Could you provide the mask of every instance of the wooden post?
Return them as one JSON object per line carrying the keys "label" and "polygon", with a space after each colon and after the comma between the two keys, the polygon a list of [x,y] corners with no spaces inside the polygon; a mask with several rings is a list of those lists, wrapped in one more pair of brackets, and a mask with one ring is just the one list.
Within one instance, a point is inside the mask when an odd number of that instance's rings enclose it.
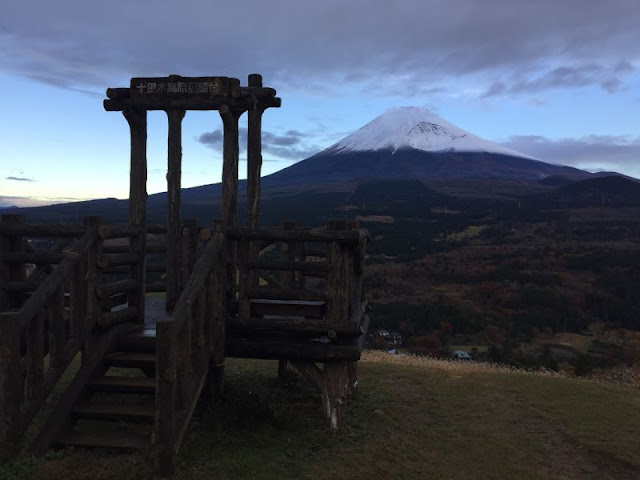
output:
{"label": "wooden post", "polygon": [[207,317],[211,327],[210,332],[211,336],[210,341],[212,352],[210,364],[207,390],[215,403],[222,399],[224,384],[225,343],[227,311],[227,278],[227,260],[225,253],[229,247],[225,245],[228,241],[224,234],[222,221],[215,221],[214,226],[214,233],[223,244],[209,279],[207,302]]}
{"label": "wooden post", "polygon": [[18,313],[0,313],[0,459],[10,452],[16,447],[18,426],[20,422],[20,408],[23,398],[23,388],[20,364],[20,330]]}
{"label": "wooden post", "polygon": [[[247,227],[255,231],[259,228],[260,220],[261,170],[262,160],[261,148],[262,150],[261,138],[262,116],[264,109],[256,104],[253,108],[248,111],[247,163]],[[262,88],[262,75],[252,74],[248,76],[248,87]]]}
{"label": "wooden post", "polygon": [[[193,380],[192,348],[193,346],[191,337],[193,325],[191,317],[182,323],[182,327],[177,334],[176,367],[177,375],[177,387],[176,410],[181,411],[187,408],[191,400]],[[193,307],[190,314],[193,315]]]}
{"label": "wooden post", "polygon": [[346,400],[348,378],[347,371],[347,362],[343,361],[338,361],[334,362],[326,362],[324,365],[324,375],[326,380],[329,405],[329,410],[327,413],[330,427],[333,431],[343,429],[346,423]]}
{"label": "wooden post", "polygon": [[[297,242],[291,240],[287,241],[283,240],[281,246],[281,260],[286,261],[293,262],[296,260],[296,256],[295,252],[297,247]],[[287,288],[294,288],[295,286],[296,272],[292,270],[283,270],[281,273],[281,283]],[[284,231],[293,231],[297,228],[295,222],[286,221],[281,224]]]}
{"label": "wooden post", "polygon": [[167,248],[166,257],[167,261],[166,274],[166,311],[172,310],[179,296],[181,279],[180,274],[181,246],[181,191],[182,131],[181,126],[185,113],[184,109],[166,110],[168,118],[168,156],[167,189],[168,204],[167,215]]}
{"label": "wooden post", "polygon": [[250,286],[249,258],[250,252],[250,242],[246,236],[240,239],[238,243],[238,318],[242,321],[248,320],[250,316],[250,299],[248,294]]}
{"label": "wooden post", "polygon": [[[83,327],[84,348],[82,350],[82,363],[84,364],[87,359],[91,354],[96,340],[94,331],[96,326],[100,324],[100,318],[102,314],[102,310],[98,293],[98,289],[102,282],[102,274],[96,263],[102,254],[103,245],[103,241],[99,235],[97,240],[87,253],[87,266],[86,271],[87,293],[87,312]],[[98,230],[102,221],[102,217],[96,216],[84,218],[84,222],[87,228]]]}
{"label": "wooden post", "polygon": [[64,302],[64,289],[60,286],[51,297],[47,306],[49,311],[49,355],[51,368],[60,368],[64,366],[66,340],[65,335]]}
{"label": "wooden post", "polygon": [[[232,228],[236,225],[238,200],[237,196],[239,149],[239,140],[238,121],[242,112],[232,110],[224,103],[219,109],[219,113],[222,119],[224,135],[223,146],[222,209],[222,233],[226,233],[227,229]],[[236,276],[237,242],[225,242],[227,259],[226,276],[226,287],[230,289],[230,299],[225,295],[224,302],[229,302],[231,298],[235,298]]]}
{"label": "wooden post", "polygon": [[145,255],[146,235],[146,211],[147,193],[146,189],[147,175],[147,160],[146,155],[147,133],[147,111],[133,107],[123,110],[123,114],[128,122],[130,127],[131,146],[129,210],[129,224],[137,226],[141,226],[143,230],[141,236],[130,238],[130,251],[138,254],[139,262],[132,267],[130,277],[138,283],[138,290],[129,293],[129,306],[137,307],[138,322],[143,323],[145,312],[145,265],[146,259]]}
{"label": "wooden post", "polygon": [[[349,312],[351,322],[358,322],[358,327],[362,327],[362,317],[364,313],[362,309],[364,297],[364,271],[365,249],[365,241],[363,240],[352,251],[355,258],[353,258],[353,272],[354,278],[352,282],[352,289]],[[357,394],[358,386],[358,361],[349,361],[347,364],[347,372],[348,384],[347,393],[351,395]],[[358,229],[359,225],[357,221],[347,222],[347,227],[354,229]]]}
{"label": "wooden post", "polygon": [[[97,245],[102,240],[98,237],[95,244],[91,246],[87,254],[87,258],[79,263],[75,268],[70,291],[71,303],[70,337],[78,338],[83,343],[85,339],[86,325],[88,317],[90,297],[91,293],[89,289],[90,284],[89,275],[89,263],[96,260],[91,255]],[[101,217],[93,217],[89,216],[83,218],[83,224],[89,229],[93,228],[101,222]]]}
{"label": "wooden post", "polygon": [[[281,260],[286,261],[295,261],[294,245],[296,244],[292,241],[287,242],[283,240],[281,247]],[[289,361],[281,359],[278,362],[278,378],[283,381],[291,371],[291,365]],[[289,288],[294,288],[295,271],[281,271],[281,282],[284,287]],[[297,227],[295,222],[286,221],[281,224],[284,231],[293,231]]]}
{"label": "wooden post", "polygon": [[225,228],[231,228],[236,225],[237,207],[238,164],[239,160],[239,136],[238,121],[242,112],[238,112],[230,109],[225,103],[219,107],[219,113],[222,118],[224,135],[223,146],[222,207],[222,219]]}
{"label": "wooden post", "polygon": [[[8,281],[24,281],[26,273],[24,263],[19,263],[10,265],[3,261],[6,254],[10,252],[15,253],[24,253],[26,250],[25,240],[20,236],[2,236],[0,240],[0,311],[6,310],[10,308],[20,308],[24,300],[24,293],[16,293],[10,294],[5,291],[5,287]],[[5,214],[2,217],[2,224],[24,224],[27,218],[23,215]]]}
{"label": "wooden post", "polygon": [[165,475],[174,471],[175,454],[173,446],[176,440],[177,430],[176,406],[177,384],[177,356],[178,345],[173,320],[169,318],[157,320],[157,334],[156,347],[157,351],[156,376],[155,417],[152,440],[152,446],[154,453],[154,465],[156,470]]}
{"label": "wooden post", "polygon": [[26,402],[32,402],[36,397],[41,388],[44,375],[44,353],[45,331],[45,322],[48,310],[43,309],[32,319],[27,328],[27,345],[25,361],[26,367],[25,392],[25,398]]}
{"label": "wooden post", "polygon": [[[362,284],[355,281],[354,256],[355,252],[349,247],[338,242],[331,242],[328,249],[329,272],[327,278],[327,317],[329,328],[335,328],[349,324],[352,320],[352,315],[360,305],[361,294],[357,296],[358,301],[356,306],[354,288],[362,290]],[[325,363],[325,371],[332,410],[331,422],[337,421],[338,425],[343,425],[346,405],[346,393],[355,393],[357,388],[357,362],[353,361],[336,362]],[[334,221],[327,224],[327,231],[342,231],[357,228],[357,223],[350,221]]]}
{"label": "wooden post", "polygon": [[183,223],[181,235],[182,235],[181,245],[182,247],[181,255],[182,257],[181,261],[179,290],[180,294],[187,283],[190,277],[197,259],[197,248],[198,236],[197,219],[186,219]]}
{"label": "wooden post", "polygon": [[[181,294],[193,271],[197,258],[197,246],[198,232],[196,219],[188,219],[183,222],[181,236],[182,254],[180,276],[179,293]],[[192,308],[191,337],[191,352],[197,352],[201,347],[199,338],[203,333],[205,317],[203,312],[205,307],[202,292],[197,297]],[[206,342],[203,336],[203,342]]]}
{"label": "wooden post", "polygon": [[[327,305],[326,309],[327,323],[330,329],[338,329],[343,325],[349,322],[349,315],[350,297],[353,281],[353,259],[349,252],[348,247],[337,241],[333,241],[328,246],[327,257],[329,268],[326,287],[327,291]],[[346,229],[346,222],[329,222],[327,225],[327,231],[341,231]]]}
{"label": "wooden post", "polygon": [[[247,225],[250,230],[258,230],[260,226],[260,200],[261,192],[262,138],[261,127],[262,129],[262,115],[265,109],[256,104],[248,112],[247,157]],[[260,88],[263,86],[261,75],[255,74],[250,74],[248,78],[248,87]],[[258,276],[257,271],[253,270],[249,273],[248,281],[248,288],[253,288],[258,286]],[[249,241],[249,258],[256,258],[259,254],[259,248],[256,242]]]}
{"label": "wooden post", "polygon": [[346,404],[347,382],[346,362],[342,361],[326,362],[322,371],[317,365],[311,362],[300,362],[296,361],[291,364],[297,370],[305,377],[319,390],[322,402],[322,410],[331,430],[340,430],[345,427],[346,419]]}

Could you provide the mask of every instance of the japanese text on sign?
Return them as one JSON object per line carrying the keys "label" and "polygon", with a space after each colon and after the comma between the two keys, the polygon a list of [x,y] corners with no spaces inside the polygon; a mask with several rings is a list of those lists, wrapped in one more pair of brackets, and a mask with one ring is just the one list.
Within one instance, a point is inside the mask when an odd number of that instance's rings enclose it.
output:
{"label": "japanese text on sign", "polygon": [[218,94],[220,91],[219,85],[214,82],[170,82],[166,83],[148,82],[138,84],[135,88],[137,89],[139,94],[162,94],[166,93],[185,94]]}

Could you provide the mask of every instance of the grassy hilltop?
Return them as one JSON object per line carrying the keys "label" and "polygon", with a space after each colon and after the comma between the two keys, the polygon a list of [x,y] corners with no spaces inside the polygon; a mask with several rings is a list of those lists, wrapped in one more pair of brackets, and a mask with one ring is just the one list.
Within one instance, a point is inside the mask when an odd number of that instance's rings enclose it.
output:
{"label": "grassy hilltop", "polygon": [[[550,374],[534,374],[481,364],[464,364],[413,357],[395,357],[380,353],[366,353],[360,365],[360,392],[348,405],[348,430],[338,434],[329,433],[320,420],[318,396],[308,384],[293,377],[284,383],[276,380],[276,362],[228,360],[225,404],[213,412],[204,412],[194,423],[180,451],[176,479],[492,479],[637,479],[640,474],[640,380],[626,386],[574,379]],[[0,478],[67,479],[137,479],[152,478],[147,461],[139,454],[116,456],[110,453],[66,450],[37,463],[23,456],[0,468]]]}

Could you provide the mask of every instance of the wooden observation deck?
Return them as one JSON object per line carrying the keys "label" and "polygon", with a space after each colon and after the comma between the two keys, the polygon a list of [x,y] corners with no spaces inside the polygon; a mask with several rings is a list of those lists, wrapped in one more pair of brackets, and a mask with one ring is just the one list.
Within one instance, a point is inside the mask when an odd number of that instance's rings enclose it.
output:
{"label": "wooden observation deck", "polygon": [[[30,448],[36,454],[65,445],[135,449],[150,447],[157,471],[169,473],[197,401],[205,393],[210,402],[222,395],[225,356],[280,360],[280,371],[289,364],[313,382],[322,393],[323,411],[331,428],[340,429],[344,424],[347,394],[357,385],[357,365],[368,324],[363,293],[363,269],[367,234],[351,222],[331,222],[322,228],[299,228],[288,222],[279,229],[260,229],[261,117],[267,108],[281,106],[274,89],[263,87],[260,75],[250,75],[247,87],[228,77],[133,78],[129,88],[108,89],[104,106],[107,111],[122,111],[131,131],[129,224],[106,225],[97,217],[87,217],[82,224],[35,224],[18,215],[4,215],[0,224],[0,454],[13,450],[69,366],[79,366]],[[223,158],[222,218],[203,226],[181,218],[181,122],[187,110],[218,110],[224,130]],[[147,110],[165,110],[168,118],[168,213],[165,225],[151,225],[146,223],[146,130]],[[247,171],[247,226],[237,226],[239,142],[238,121],[243,112],[248,112]],[[161,308],[148,306],[152,292],[166,292]]]}

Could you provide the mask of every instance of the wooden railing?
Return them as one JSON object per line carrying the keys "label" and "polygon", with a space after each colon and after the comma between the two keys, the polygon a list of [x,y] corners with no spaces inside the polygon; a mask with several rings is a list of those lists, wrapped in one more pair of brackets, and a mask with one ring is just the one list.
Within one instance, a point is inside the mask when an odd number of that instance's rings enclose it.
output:
{"label": "wooden railing", "polygon": [[[121,225],[102,225],[99,230],[100,236],[104,241],[98,260],[98,264],[103,281],[98,290],[98,294],[104,314],[101,320],[101,328],[107,329],[117,324],[131,321],[144,322],[145,294],[151,292],[166,292],[166,283],[157,278],[166,272],[166,261],[163,255],[166,251],[166,225],[148,225],[145,229],[140,226],[123,224]],[[144,245],[144,250],[140,250],[140,245]]]}
{"label": "wooden railing", "polygon": [[[128,225],[100,225],[100,217],[87,217],[84,224],[57,224],[27,223],[22,215],[3,215],[0,231],[0,447],[4,449],[15,445],[39,410],[74,357],[81,351],[81,365],[90,357],[107,332],[117,325],[144,321],[144,311],[139,312],[141,284],[145,277],[139,275],[143,267],[154,272],[165,272],[162,263],[147,264],[140,252],[132,251],[131,243],[146,233],[142,228]],[[167,246],[157,241],[147,246],[153,253],[164,252]],[[167,227],[152,225],[147,228],[151,235],[163,235]],[[165,286],[151,285],[146,288],[164,291]]]}
{"label": "wooden railing", "polygon": [[[367,232],[345,222],[336,222],[323,229],[296,229],[294,225],[287,223],[283,229],[250,230],[237,228],[228,231],[228,237],[238,243],[237,268],[238,279],[231,297],[237,300],[236,315],[230,319],[230,326],[252,330],[273,330],[324,334],[332,338],[339,334],[360,335],[364,307],[363,286],[364,251],[368,236]],[[256,300],[273,301],[269,307],[271,314],[266,317],[253,314],[260,311],[260,303]],[[301,320],[295,309],[311,312],[307,319]],[[312,306],[322,304],[324,308],[321,314],[314,315]]]}
{"label": "wooden railing", "polygon": [[[0,226],[3,285],[2,298],[3,303],[0,315],[0,415],[0,446],[7,448],[16,443],[40,408],[71,361],[90,339],[90,334],[98,316],[92,285],[95,276],[98,236],[96,219],[88,217],[86,226],[67,226],[36,224],[27,224],[18,216],[4,216]],[[69,238],[80,237],[68,252],[35,252],[28,248],[26,236],[33,237]],[[40,284],[35,283],[45,265],[51,267],[51,262],[58,262]],[[37,266],[28,277],[25,272],[25,263],[33,263]]]}
{"label": "wooden railing", "polygon": [[160,472],[172,471],[174,458],[205,382],[210,363],[222,362],[218,356],[224,356],[226,245],[224,234],[216,231],[212,235],[182,290],[170,317],[158,320],[156,327],[156,388],[155,419],[152,440],[155,466]]}
{"label": "wooden railing", "polygon": [[[362,283],[366,232],[344,223],[331,224],[325,229],[299,229],[289,223],[281,229],[223,229],[219,222],[214,229],[199,229],[194,222],[184,222],[176,272],[161,285],[156,280],[145,285],[146,275],[165,273],[162,255],[166,250],[165,226],[101,225],[98,217],[88,217],[83,225],[26,224],[21,216],[4,216],[0,228],[0,447],[15,445],[73,358],[81,351],[81,373],[100,363],[97,352],[107,352],[119,333],[144,321],[144,292],[172,290],[178,296],[170,317],[157,321],[156,358],[156,404],[152,443],[157,469],[169,472],[208,373],[212,392],[221,392],[227,325],[236,332],[248,356],[303,361],[356,361],[362,348],[357,343],[366,329]],[[31,247],[26,238],[47,238],[48,251]],[[272,348],[264,334],[276,333],[276,348]],[[327,342],[311,343],[312,335],[325,337]],[[30,275],[24,274],[28,263],[33,264]],[[198,246],[198,239],[208,241],[205,247]]]}

